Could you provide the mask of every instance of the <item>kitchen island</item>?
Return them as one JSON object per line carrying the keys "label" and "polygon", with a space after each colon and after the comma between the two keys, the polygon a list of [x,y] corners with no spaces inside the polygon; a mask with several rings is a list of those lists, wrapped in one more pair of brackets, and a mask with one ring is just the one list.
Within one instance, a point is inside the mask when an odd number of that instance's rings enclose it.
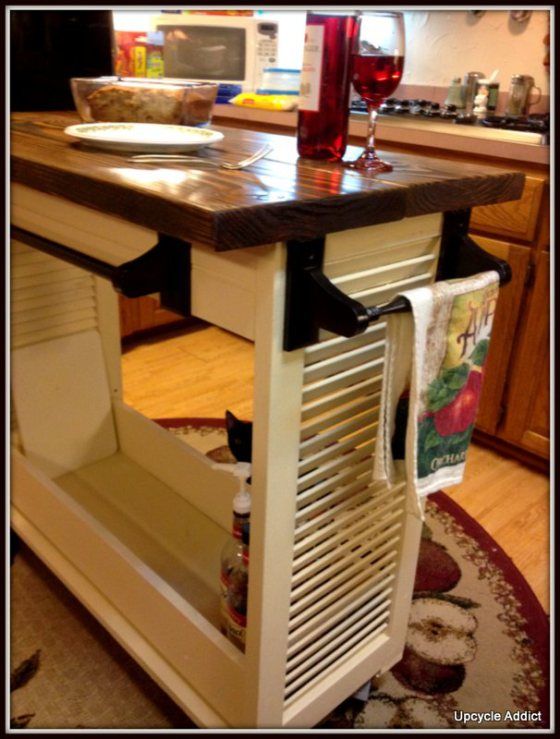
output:
{"label": "kitchen island", "polygon": [[[384,321],[352,323],[360,309],[386,304],[400,291],[466,272],[469,252],[465,247],[469,208],[517,199],[522,192],[524,175],[495,167],[463,165],[400,153],[387,155],[395,170],[381,178],[297,158],[294,138],[223,128],[224,141],[203,153],[216,161],[234,161],[271,142],[274,152],[247,171],[228,172],[202,166],[132,164],[125,153],[97,151],[72,142],[61,129],[76,119],[70,114],[14,114],[12,125],[12,387],[14,406],[12,477],[12,527],[101,622],[201,727],[310,727],[375,674],[389,669],[402,653],[422,524],[407,508],[404,481],[389,489],[370,481],[384,352]],[[161,292],[166,304],[251,339],[255,345],[251,549],[246,652],[240,652],[219,631],[219,554],[228,534],[235,483],[231,474],[122,402],[117,296],[113,287],[127,295]]]}

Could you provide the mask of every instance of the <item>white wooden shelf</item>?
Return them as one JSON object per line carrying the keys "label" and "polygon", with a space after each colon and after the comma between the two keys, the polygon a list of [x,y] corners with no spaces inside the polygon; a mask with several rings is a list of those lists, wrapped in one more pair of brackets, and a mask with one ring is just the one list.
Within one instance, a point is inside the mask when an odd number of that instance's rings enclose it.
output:
{"label": "white wooden shelf", "polygon": [[171,489],[122,453],[118,453],[58,478],[53,481],[150,570],[167,584],[210,623],[218,628],[218,585],[215,574],[219,564],[220,552],[228,538],[228,533]]}

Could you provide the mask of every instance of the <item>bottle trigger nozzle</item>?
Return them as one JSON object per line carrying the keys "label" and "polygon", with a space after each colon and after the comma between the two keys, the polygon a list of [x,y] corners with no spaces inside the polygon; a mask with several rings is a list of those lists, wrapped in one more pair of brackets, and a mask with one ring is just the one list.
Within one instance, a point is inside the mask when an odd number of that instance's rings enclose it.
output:
{"label": "bottle trigger nozzle", "polygon": [[233,471],[234,476],[238,478],[239,482],[239,489],[234,498],[233,503],[234,510],[238,513],[245,514],[249,513],[251,508],[251,497],[246,487],[247,480],[251,475],[251,464],[246,462],[238,462]]}

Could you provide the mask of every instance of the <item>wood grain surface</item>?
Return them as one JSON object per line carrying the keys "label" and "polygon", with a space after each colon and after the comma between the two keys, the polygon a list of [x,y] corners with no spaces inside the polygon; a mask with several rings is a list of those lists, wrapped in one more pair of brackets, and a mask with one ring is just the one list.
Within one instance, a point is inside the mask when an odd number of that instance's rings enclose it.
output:
{"label": "wood grain surface", "polygon": [[[339,164],[298,158],[295,137],[214,126],[225,135],[223,141],[202,151],[201,155],[218,162],[234,162],[256,151],[265,143],[273,144],[274,152],[245,171],[229,171],[181,163],[143,164],[126,162],[128,154],[86,147],[65,134],[63,128],[79,121],[75,113],[28,113],[12,115],[11,164],[12,180],[183,239],[211,244],[220,251],[291,239],[307,239],[337,231],[401,219],[405,217],[507,201],[520,198],[525,175],[498,167],[466,164],[395,152],[386,155],[395,171],[378,176],[346,169]],[[353,159],[361,152],[358,147],[349,147],[345,159]]]}

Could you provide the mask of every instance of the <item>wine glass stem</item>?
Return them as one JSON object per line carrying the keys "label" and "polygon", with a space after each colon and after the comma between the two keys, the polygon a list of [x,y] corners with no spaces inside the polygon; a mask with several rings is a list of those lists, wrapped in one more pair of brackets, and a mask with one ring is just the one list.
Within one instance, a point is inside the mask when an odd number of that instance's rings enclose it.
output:
{"label": "wine glass stem", "polygon": [[366,157],[371,158],[376,157],[375,148],[375,131],[377,116],[378,115],[377,106],[371,103],[368,103],[368,128],[365,152]]}

